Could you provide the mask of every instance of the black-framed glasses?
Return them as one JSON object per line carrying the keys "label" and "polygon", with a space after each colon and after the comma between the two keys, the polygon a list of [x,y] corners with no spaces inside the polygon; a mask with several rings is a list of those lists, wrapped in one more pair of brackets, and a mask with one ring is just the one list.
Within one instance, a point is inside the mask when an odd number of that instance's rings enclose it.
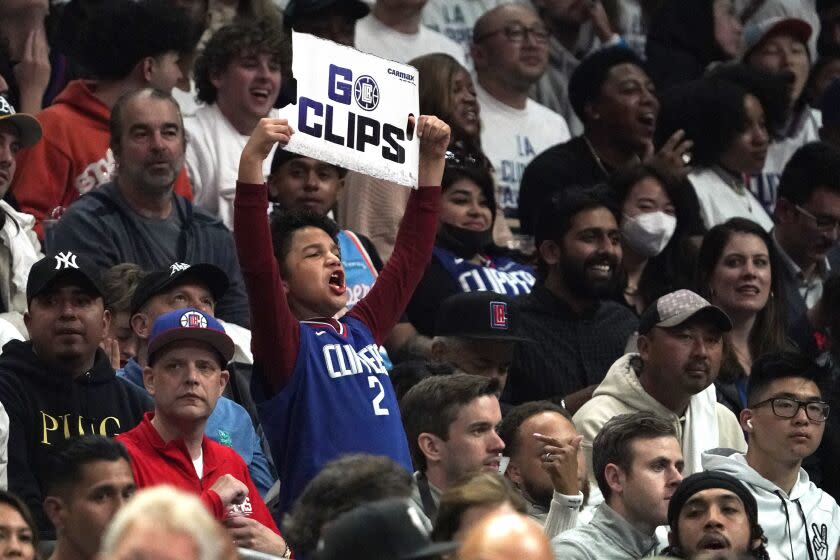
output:
{"label": "black-framed glasses", "polygon": [[521,24],[513,23],[496,30],[487,32],[473,38],[473,42],[478,42],[496,34],[503,33],[509,42],[518,43],[524,41],[529,34],[536,43],[544,44],[548,41],[549,33],[547,29],[541,25],[536,25],[532,27],[527,27]]}
{"label": "black-framed glasses", "polygon": [[787,397],[774,397],[759,402],[749,407],[756,408],[767,404],[771,404],[772,410],[775,415],[782,418],[792,418],[796,416],[801,408],[805,409],[806,415],[811,421],[820,423],[826,421],[829,415],[830,409],[830,405],[823,401],[804,401]]}
{"label": "black-framed glasses", "polygon": [[798,205],[794,207],[803,215],[813,220],[817,228],[818,229],[825,233],[836,231],[840,226],[840,219],[824,216],[817,216]]}

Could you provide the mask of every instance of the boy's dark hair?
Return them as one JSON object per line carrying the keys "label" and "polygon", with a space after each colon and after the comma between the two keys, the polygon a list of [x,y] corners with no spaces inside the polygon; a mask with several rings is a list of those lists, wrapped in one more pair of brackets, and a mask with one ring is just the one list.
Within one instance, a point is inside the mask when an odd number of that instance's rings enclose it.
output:
{"label": "boy's dark hair", "polygon": [[418,436],[422,433],[431,433],[444,440],[448,440],[449,428],[456,418],[460,409],[479,397],[498,394],[499,388],[498,380],[479,376],[464,374],[454,374],[446,376],[437,376],[424,379],[408,391],[400,403],[402,418],[415,467],[422,472],[426,470],[426,460],[417,443]]}
{"label": "boy's dark hair", "polygon": [[128,92],[119,97],[112,108],[109,120],[110,146],[114,152],[119,151],[122,142],[123,126],[123,114],[128,103],[135,98],[145,95],[154,100],[164,100],[169,102],[175,107],[178,117],[178,123],[180,127],[180,135],[183,140],[185,136],[183,123],[183,119],[178,102],[172,97],[171,93],[163,91],[156,88],[148,87]]}
{"label": "boy's dark hair", "polygon": [[195,46],[197,39],[192,31],[192,25],[183,10],[176,9],[170,0],[74,0],[63,9],[61,24],[58,28],[57,45],[77,65],[83,77],[104,80],[118,80],[127,77],[144,57],[156,57],[168,52],[189,53]]}
{"label": "boy's dark hair", "polygon": [[122,263],[109,268],[103,275],[103,283],[105,308],[112,313],[130,312],[132,300],[136,287],[147,273],[138,265],[131,263]]}
{"label": "boy's dark hair", "polygon": [[47,460],[42,479],[46,482],[45,486],[46,494],[53,495],[66,490],[81,481],[83,474],[83,467],[91,463],[100,461],[113,462],[121,460],[131,463],[128,453],[121,443],[111,438],[95,435],[86,435],[81,437],[64,440],[55,447]]}
{"label": "boy's dark hair", "polygon": [[585,110],[586,106],[597,99],[609,72],[613,67],[623,64],[633,64],[645,70],[645,65],[642,59],[631,49],[621,46],[616,46],[602,49],[586,57],[571,74],[568,87],[569,101],[579,119],[585,123],[589,120]]}
{"label": "boy's dark hair", "polygon": [[774,380],[792,378],[802,378],[814,381],[822,394],[825,384],[831,376],[829,371],[801,353],[784,351],[766,354],[760,357],[753,363],[747,386],[747,403],[748,407],[766,398],[765,391]]}
{"label": "boy's dark hair", "polygon": [[434,376],[451,375],[457,372],[456,368],[450,364],[445,362],[422,360],[410,360],[400,362],[393,367],[389,374],[398,402],[401,402],[406,393],[423,379]]}
{"label": "boy's dark hair", "polygon": [[782,173],[778,188],[778,197],[798,205],[806,204],[817,189],[826,189],[835,194],[840,194],[840,149],[830,144],[823,142],[811,142],[799,148],[788,161]]}
{"label": "boy's dark hair", "polygon": [[211,80],[225,71],[236,58],[245,54],[270,54],[275,62],[280,66],[282,75],[288,75],[291,68],[291,52],[282,27],[271,18],[264,19],[242,19],[221,28],[214,33],[195,62],[194,75],[198,100],[208,105],[216,102],[217,90]]}
{"label": "boy's dark hair", "polygon": [[303,210],[283,211],[273,212],[271,216],[271,231],[275,257],[282,269],[284,261],[290,250],[293,235],[297,230],[307,227],[314,227],[324,230],[337,244],[337,236],[340,230],[338,226],[332,219],[318,214],[313,211],[307,209]]}
{"label": "boy's dark hair", "polygon": [[677,437],[676,431],[673,425],[649,412],[638,412],[631,414],[624,414],[616,416],[607,421],[598,433],[593,442],[592,449],[592,459],[594,475],[605,501],[609,499],[612,491],[605,478],[605,467],[609,464],[615,464],[626,473],[630,472],[634,459],[632,448],[633,441],[653,439],[663,437]]}
{"label": "boy's dark hair", "polygon": [[324,526],[342,514],[362,504],[392,497],[410,497],[412,490],[412,476],[403,468],[388,457],[363,454],[350,454],[331,461],[308,483],[289,514],[285,516],[283,524],[283,536],[298,555],[303,554],[308,555],[315,551]]}
{"label": "boy's dark hair", "polygon": [[521,442],[518,433],[521,426],[528,419],[538,414],[546,412],[553,412],[559,414],[571,422],[572,422],[572,417],[568,411],[563,407],[555,403],[546,400],[523,403],[509,410],[504,417],[497,430],[499,437],[505,442],[505,455],[512,458],[516,453]]}

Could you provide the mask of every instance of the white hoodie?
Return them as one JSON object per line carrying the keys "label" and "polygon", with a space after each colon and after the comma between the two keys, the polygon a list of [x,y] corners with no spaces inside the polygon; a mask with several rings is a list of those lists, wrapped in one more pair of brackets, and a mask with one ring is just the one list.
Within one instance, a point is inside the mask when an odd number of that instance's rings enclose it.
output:
{"label": "white hoodie", "polygon": [[767,537],[767,549],[771,560],[834,560],[840,539],[840,510],[835,500],[812,483],[804,469],[800,469],[800,474],[789,495],[776,485],[765,478],[747,464],[745,455],[729,449],[714,449],[703,454],[702,462],[705,469],[724,472],[737,478],[749,489],[756,499],[758,507],[758,519]]}

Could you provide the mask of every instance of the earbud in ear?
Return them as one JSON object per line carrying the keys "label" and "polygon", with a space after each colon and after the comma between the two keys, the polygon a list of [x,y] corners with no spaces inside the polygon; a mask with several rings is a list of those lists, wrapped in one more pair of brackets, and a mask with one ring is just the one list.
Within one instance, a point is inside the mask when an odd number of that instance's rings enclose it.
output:
{"label": "earbud in ear", "polygon": [[746,422],[747,427],[751,429],[753,429],[753,424],[751,419],[748,419]]}

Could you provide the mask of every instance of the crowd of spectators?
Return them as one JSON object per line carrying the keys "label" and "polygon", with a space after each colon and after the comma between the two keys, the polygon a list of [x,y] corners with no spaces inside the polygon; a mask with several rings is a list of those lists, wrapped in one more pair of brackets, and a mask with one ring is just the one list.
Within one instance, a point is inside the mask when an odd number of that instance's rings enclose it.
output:
{"label": "crowd of spectators", "polygon": [[[655,556],[693,560],[829,560],[840,557],[840,434],[840,314],[840,0],[1,0],[0,5],[0,555],[27,560],[162,559],[463,560],[635,560]],[[409,188],[285,149],[295,133],[280,111],[297,100],[291,65],[308,54],[292,51],[292,32],[306,33],[416,68],[420,113],[409,117],[419,146],[418,189]]]}

